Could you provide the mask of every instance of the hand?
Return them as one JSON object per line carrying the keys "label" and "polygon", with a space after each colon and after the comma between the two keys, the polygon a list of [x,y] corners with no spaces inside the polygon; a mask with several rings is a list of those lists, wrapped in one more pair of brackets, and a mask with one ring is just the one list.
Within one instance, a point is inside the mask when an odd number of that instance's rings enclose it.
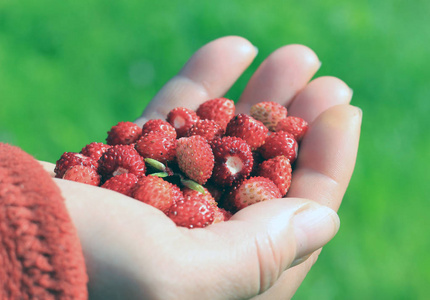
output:
{"label": "hand", "polygon": [[[300,152],[288,197],[284,199],[275,199],[250,206],[238,212],[229,221],[211,225],[203,229],[189,229],[178,227],[160,211],[136,200],[108,190],[59,179],[55,179],[62,191],[82,244],[90,280],[89,289],[91,299],[191,299],[290,299],[316,260],[322,246],[335,235],[339,227],[339,220],[334,210],[338,209],[350,180],[356,160],[361,120],[360,110],[349,105],[352,93],[346,84],[334,77],[322,77],[310,81],[320,65],[318,58],[309,48],[298,45],[290,45],[278,49],[267,58],[253,75],[238,102],[236,111],[248,113],[251,104],[268,100],[277,101],[287,106],[289,115],[300,116],[312,124],[301,144]],[[235,81],[249,65],[257,54],[255,48],[245,39],[238,37],[225,37],[212,42],[199,49],[176,77],[171,79],[155,97],[136,122],[141,125],[148,119],[165,118],[170,109],[179,106],[195,109],[206,100],[224,95]]]}

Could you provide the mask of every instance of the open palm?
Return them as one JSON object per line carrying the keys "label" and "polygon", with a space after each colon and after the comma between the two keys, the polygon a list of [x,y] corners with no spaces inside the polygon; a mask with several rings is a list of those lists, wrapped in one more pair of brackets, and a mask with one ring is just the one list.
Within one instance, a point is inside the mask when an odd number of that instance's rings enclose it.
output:
{"label": "open palm", "polygon": [[[301,143],[300,152],[287,198],[272,200],[250,206],[238,212],[227,222],[214,224],[202,229],[189,229],[178,227],[160,211],[148,205],[112,191],[64,180],[54,179],[62,190],[68,208],[81,240],[90,280],[89,286],[90,298],[111,299],[245,299],[290,299],[316,260],[321,247],[335,235],[339,226],[339,219],[334,211],[338,209],[350,180],[355,165],[361,122],[361,110],[349,105],[353,91],[344,83],[335,77],[321,77],[310,81],[320,66],[320,62],[312,50],[302,45],[288,45],[273,52],[261,65],[250,79],[237,104],[237,113],[248,113],[251,105],[263,101],[276,101],[286,106],[290,115],[302,117],[312,125]],[[231,36],[215,40],[198,50],[179,73],[168,82],[154,98],[136,122],[141,126],[147,119],[164,118],[172,108],[179,106],[195,109],[204,101],[224,95],[236,80],[250,64],[257,53],[255,47],[244,38]],[[53,164],[45,164],[47,169],[53,170]]]}

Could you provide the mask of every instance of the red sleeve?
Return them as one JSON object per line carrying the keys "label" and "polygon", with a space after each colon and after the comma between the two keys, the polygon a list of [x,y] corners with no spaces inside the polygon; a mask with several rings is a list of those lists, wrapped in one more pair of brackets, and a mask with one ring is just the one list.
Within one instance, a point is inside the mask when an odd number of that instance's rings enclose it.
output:
{"label": "red sleeve", "polygon": [[88,299],[88,294],[86,285],[88,280],[81,245],[75,228],[67,211],[61,192],[49,175],[33,157],[16,147],[0,142],[0,299]]}

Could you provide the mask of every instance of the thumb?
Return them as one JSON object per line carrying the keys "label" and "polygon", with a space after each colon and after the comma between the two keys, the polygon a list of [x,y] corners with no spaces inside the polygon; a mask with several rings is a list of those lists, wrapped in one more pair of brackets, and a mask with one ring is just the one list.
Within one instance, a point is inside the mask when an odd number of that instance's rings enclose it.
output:
{"label": "thumb", "polygon": [[[305,260],[309,254],[325,245],[337,232],[340,224],[338,216],[332,209],[309,200],[294,198],[286,198],[282,199],[274,199],[252,205],[238,212],[227,222],[216,224],[207,228],[212,231],[216,231],[231,240],[229,249],[225,249],[227,253],[235,253],[236,260],[234,264],[239,267],[234,268],[234,278],[238,281],[236,287],[242,287],[244,292],[251,294],[243,296],[254,296],[263,292],[272,286],[285,270]],[[231,264],[227,269],[232,272]]]}

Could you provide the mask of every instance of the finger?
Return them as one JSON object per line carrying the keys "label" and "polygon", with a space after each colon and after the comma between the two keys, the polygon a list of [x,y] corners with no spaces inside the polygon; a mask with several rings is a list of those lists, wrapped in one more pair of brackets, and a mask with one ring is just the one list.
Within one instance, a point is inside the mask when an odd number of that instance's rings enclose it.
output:
{"label": "finger", "polygon": [[[302,143],[296,169],[293,174],[293,181],[287,197],[306,197],[337,210],[341,202],[352,173],[354,167],[357,151],[361,120],[361,113],[357,108],[347,105],[339,105],[330,108],[319,116],[312,124],[311,128]],[[313,254],[303,263],[285,271],[271,288],[255,299],[261,300],[266,299],[273,299],[282,294],[285,299],[291,298],[306,276],[308,272],[317,259],[319,254],[320,250]]]}
{"label": "finger", "polygon": [[335,77],[325,76],[312,80],[303,90],[298,93],[288,108],[288,114],[293,116],[300,117],[307,121],[309,123],[313,122],[322,112],[333,106],[343,104],[349,104],[352,97],[352,90],[341,80]]}
{"label": "finger", "polygon": [[[76,227],[81,241],[90,280],[89,288],[90,294],[108,295],[113,292],[125,294],[129,300],[141,295],[163,286],[166,294],[175,293],[194,294],[196,299],[224,299],[239,293],[244,298],[255,295],[268,288],[295,259],[319,248],[331,239],[337,232],[339,225],[337,214],[332,210],[314,202],[297,199],[276,199],[263,203],[256,204],[240,211],[230,221],[216,224],[205,229],[197,229],[189,230],[178,227],[160,211],[148,205],[111,191],[73,182],[55,179],[66,198],[66,205]],[[207,274],[198,280],[189,281],[189,284],[177,280],[177,274],[187,274],[192,277],[203,273]],[[168,272],[163,276],[152,276],[164,271]],[[189,299],[184,295],[181,299]],[[196,286],[202,287],[196,290]]]}
{"label": "finger", "polygon": [[54,173],[55,165],[55,164],[43,161],[37,161],[41,164],[45,171],[47,171],[51,177],[55,177],[55,171]]}
{"label": "finger", "polygon": [[150,249],[147,245],[164,249],[165,245],[171,243],[180,233],[174,223],[163,214],[160,210],[113,191],[106,189],[61,179],[53,179],[61,190],[69,213],[77,230],[84,254],[89,280],[89,290],[90,298],[109,299],[114,295],[121,295],[127,299],[142,299],[142,295],[152,295],[152,287],[148,285],[148,276],[159,273],[160,262],[155,262],[154,254],[149,255]]}
{"label": "finger", "polygon": [[[225,294],[229,288],[235,289],[244,298],[256,295],[266,290],[276,282],[279,277],[295,260],[316,250],[329,241],[336,233],[339,227],[339,220],[333,210],[314,202],[300,199],[274,199],[269,201],[252,205],[235,214],[230,221],[216,224],[206,229],[217,234],[218,242],[228,240],[218,255],[215,277],[218,273],[227,275],[222,276],[226,282],[221,284]],[[234,268],[230,265],[234,260]]]}
{"label": "finger", "polygon": [[321,64],[315,53],[307,47],[302,45],[289,45],[281,48],[272,53],[260,66],[251,78],[239,100],[237,106],[237,111],[247,113],[253,104],[263,101],[275,101],[287,106],[297,92],[303,89],[319,68]]}
{"label": "finger", "polygon": [[299,287],[301,285],[307,274],[318,258],[321,251],[321,248],[308,257],[302,263],[287,270],[282,274],[277,282],[269,289],[265,292],[251,299],[254,300],[264,300],[279,299],[281,294],[283,299],[291,299],[294,295]]}
{"label": "finger", "polygon": [[154,98],[147,107],[140,118],[136,121],[138,124],[142,123],[146,120],[160,118],[164,119],[169,111],[177,106],[181,106],[195,110],[203,101],[224,95],[237,79],[249,65],[257,54],[256,48],[250,42],[243,38],[235,36],[229,36],[218,39],[207,44],[198,50],[185,65],[182,70],[165,85]]}
{"label": "finger", "polygon": [[295,171],[294,172],[290,189],[288,193],[288,197],[301,197],[313,200],[337,210],[340,204],[350,180],[355,164],[357,154],[361,122],[361,110],[355,107],[348,105],[339,105],[328,109],[317,118],[311,125],[309,130],[302,141]]}

